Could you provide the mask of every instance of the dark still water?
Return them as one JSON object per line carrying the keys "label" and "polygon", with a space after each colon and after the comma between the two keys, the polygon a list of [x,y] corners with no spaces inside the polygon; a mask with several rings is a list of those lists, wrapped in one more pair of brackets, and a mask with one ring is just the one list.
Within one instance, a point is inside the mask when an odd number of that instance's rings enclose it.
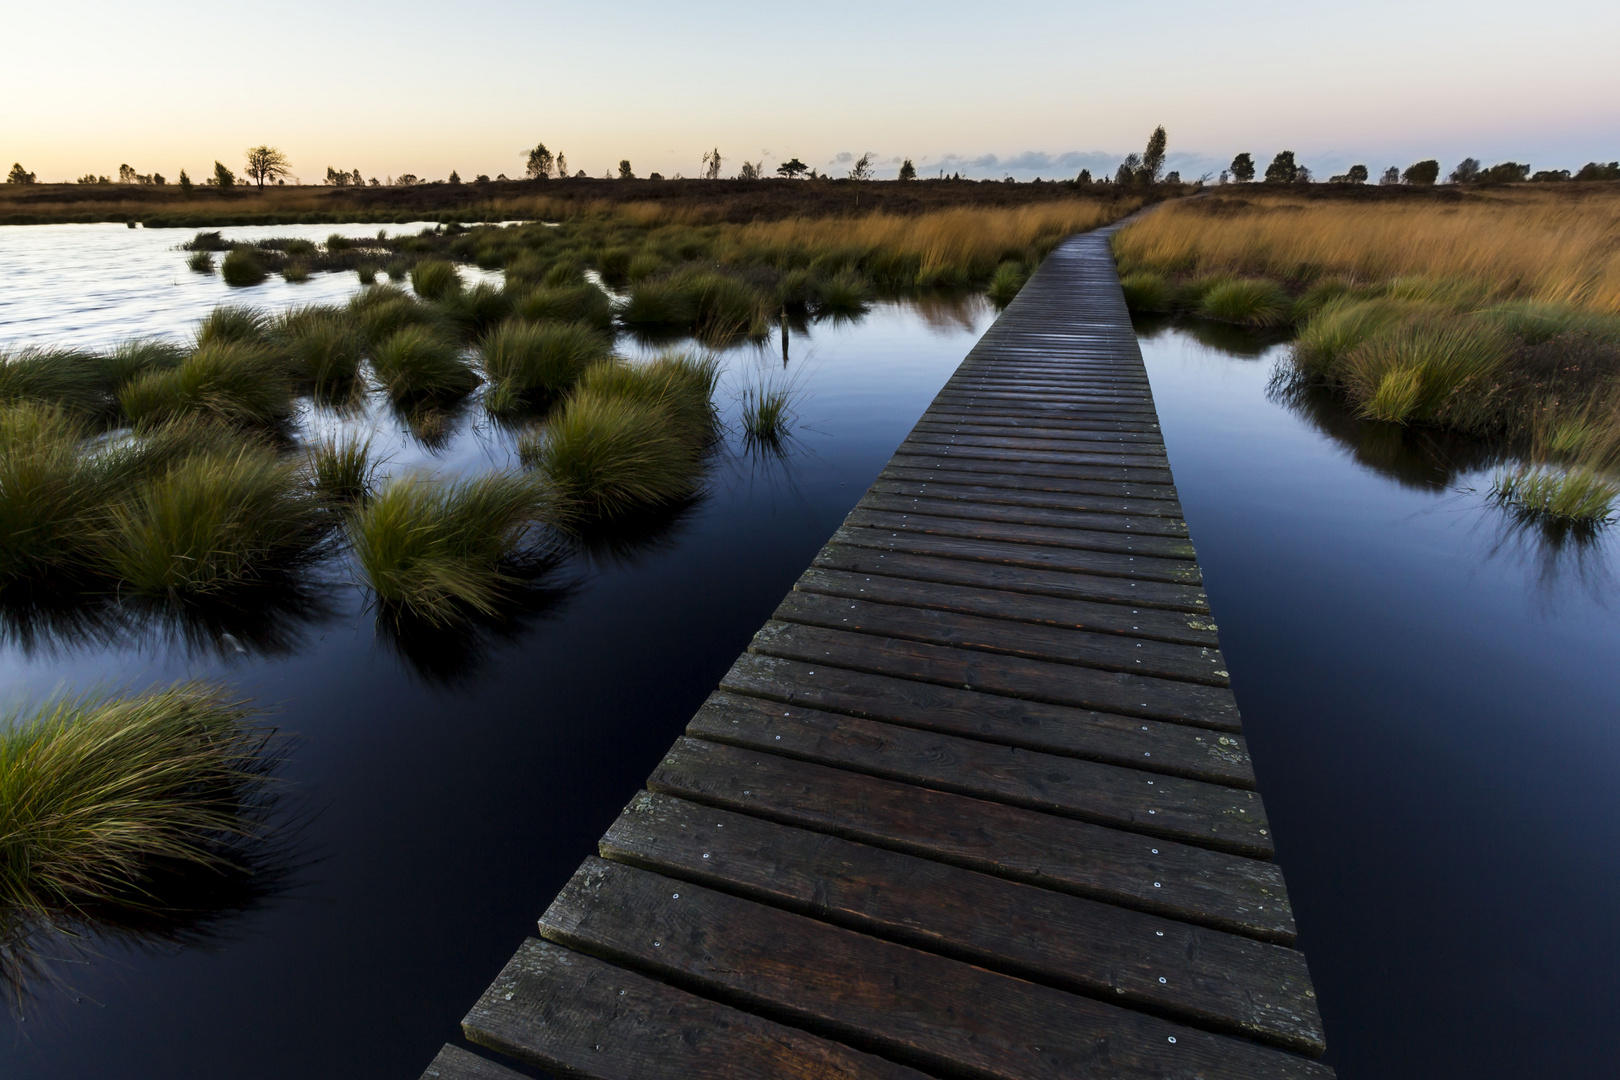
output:
{"label": "dark still water", "polygon": [[[344,566],[334,567],[329,610],[289,614],[272,632],[102,633],[24,638],[10,622],[0,649],[0,698],[15,704],[68,688],[149,685],[189,676],[219,677],[277,710],[276,723],[295,736],[283,773],[282,809],[298,821],[293,881],[245,910],[224,912],[184,944],[102,940],[56,967],[63,989],[42,989],[0,1049],[0,1078],[414,1078],[459,1020],[883,464],[993,315],[985,305],[879,306],[857,323],[821,323],[794,337],[788,375],[801,389],[798,437],[786,461],[751,456],[734,434],[714,463],[706,496],[681,518],[632,542],[571,557],[518,624],[469,638],[398,641],[380,633]],[[1353,1080],[1610,1076],[1620,1011],[1620,691],[1615,682],[1620,623],[1616,540],[1561,545],[1513,527],[1487,498],[1492,465],[1477,449],[1355,423],[1330,405],[1267,391],[1279,349],[1182,329],[1154,329],[1143,343],[1182,499],[1192,526],[1341,1076]],[[173,242],[119,229],[115,235],[75,234],[88,274],[107,272],[101,253],[128,244],[152,267],[129,311],[140,332],[180,332],[224,290],[183,276]],[[395,464],[459,472],[510,463],[510,435],[478,422],[474,409],[444,445],[426,449],[379,414],[342,423],[376,423]],[[104,345],[123,324],[38,295],[24,327],[0,304],[0,338]],[[777,343],[727,352],[721,403],[735,428],[736,393],[783,369]],[[319,292],[276,282],[230,299],[274,305],[340,296],[350,285],[318,277]],[[0,229],[0,255],[22,241]],[[341,421],[312,412],[311,428]]]}
{"label": "dark still water", "polygon": [[1266,394],[1278,349],[1239,357],[1170,330],[1145,337],[1143,346],[1173,469],[1202,566],[1319,998],[1333,1062],[1346,1080],[1615,1076],[1620,1010],[1620,547],[1614,534],[1585,545],[1516,529],[1487,498],[1493,471],[1476,448],[1352,421],[1336,409]]}

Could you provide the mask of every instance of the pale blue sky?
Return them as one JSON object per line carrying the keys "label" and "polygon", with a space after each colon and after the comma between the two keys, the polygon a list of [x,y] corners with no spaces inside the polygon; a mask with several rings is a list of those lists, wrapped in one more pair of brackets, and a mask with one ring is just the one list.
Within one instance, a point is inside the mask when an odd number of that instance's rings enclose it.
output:
{"label": "pale blue sky", "polygon": [[697,173],[703,150],[719,145],[729,175],[745,157],[774,165],[790,156],[839,172],[838,154],[912,157],[926,175],[943,166],[976,176],[1062,176],[1115,163],[1161,122],[1169,130],[1173,168],[1216,171],[1240,149],[1263,159],[1287,147],[1322,176],[1359,160],[1374,168],[1437,156],[1447,169],[1465,155],[1557,168],[1620,157],[1620,4],[1573,0],[1317,4],[1268,0],[1162,0],[1154,5],[1042,1],[1002,5],[834,0],[789,7],[721,0],[601,4],[308,0],[254,6],[193,0],[156,4],[88,0],[50,4],[4,0],[0,153],[53,180],[114,171],[124,161],[143,171],[206,173],[215,157],[238,166],[244,146],[266,141],[284,148],[305,182],[318,182],[329,165],[376,175],[520,172],[520,149],[540,140],[595,176],[627,156],[639,172]]}

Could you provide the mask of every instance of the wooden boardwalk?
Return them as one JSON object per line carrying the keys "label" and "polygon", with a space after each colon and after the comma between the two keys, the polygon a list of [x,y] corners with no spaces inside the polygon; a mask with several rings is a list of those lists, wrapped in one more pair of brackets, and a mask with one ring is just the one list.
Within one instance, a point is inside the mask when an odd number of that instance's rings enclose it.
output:
{"label": "wooden boardwalk", "polygon": [[[1324,1078],[1322,1027],[1273,844],[1161,437],[1146,374],[1103,231],[1071,239],[1049,258],[966,358],[881,474],[635,797],[463,1022],[472,1042],[563,1075],[644,1080],[703,1078]],[[488,1059],[448,1046],[424,1075],[444,1079],[517,1075]]]}

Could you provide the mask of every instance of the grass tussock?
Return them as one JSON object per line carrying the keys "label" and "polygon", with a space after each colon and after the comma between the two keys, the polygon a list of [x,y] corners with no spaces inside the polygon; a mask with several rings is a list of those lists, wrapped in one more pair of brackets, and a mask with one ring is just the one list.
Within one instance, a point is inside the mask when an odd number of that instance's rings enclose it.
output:
{"label": "grass tussock", "polygon": [[251,443],[188,456],[157,475],[147,478],[110,506],[96,538],[99,560],[107,572],[130,591],[151,596],[195,597],[224,593],[268,578],[312,557],[332,524],[322,498],[309,486],[298,463],[280,459],[271,449]]}
{"label": "grass tussock", "polygon": [[462,281],[454,264],[444,260],[424,260],[412,268],[409,275],[411,284],[418,295],[429,300],[441,300],[462,288]]}
{"label": "grass tussock", "polygon": [[590,284],[536,288],[520,295],[514,302],[513,311],[518,317],[532,322],[551,321],[582,323],[604,331],[612,325],[612,306],[608,296],[599,288]]}
{"label": "grass tussock", "polygon": [[313,444],[307,448],[307,472],[316,492],[332,504],[347,505],[363,503],[371,494],[377,466],[371,455],[371,439],[351,433],[346,435],[334,435]]}
{"label": "grass tussock", "polygon": [[27,348],[12,354],[0,353],[0,404],[24,402],[57,406],[86,417],[99,415],[108,408],[108,366],[105,360],[77,350]]}
{"label": "grass tussock", "polygon": [[225,256],[221,265],[221,276],[227,285],[235,287],[246,287],[260,284],[268,278],[269,274],[260,258],[251,248],[237,247],[230,250]]}
{"label": "grass tussock", "polygon": [[526,437],[521,448],[523,460],[537,469],[557,493],[561,509],[584,521],[610,519],[679,502],[695,493],[701,450],[667,409],[646,401],[583,390],[576,392],[548,422],[542,435]]}
{"label": "grass tussock", "polygon": [[353,386],[360,374],[364,340],[361,331],[349,313],[336,308],[313,307],[291,310],[278,317],[271,325],[268,335],[285,358],[290,375],[299,383],[327,396]]}
{"label": "grass tussock", "polygon": [[265,347],[244,342],[212,340],[201,345],[176,366],[148,371],[125,384],[116,396],[124,415],[135,423],[149,425],[188,416],[208,417],[236,425],[261,426],[276,424],[291,414],[291,385],[285,365]]}
{"label": "grass tussock", "polygon": [[373,347],[371,358],[373,372],[379,386],[396,404],[407,405],[429,402],[452,402],[467,396],[479,385],[479,378],[463,356],[461,345],[444,334],[424,326],[407,326],[384,339]]}
{"label": "grass tussock", "polygon": [[348,534],[366,583],[388,609],[438,626],[460,622],[469,611],[495,615],[508,592],[520,582],[511,565],[536,538],[548,506],[544,489],[532,476],[497,473],[454,483],[435,483],[417,475],[397,478],[353,516]]}
{"label": "grass tussock", "polygon": [[609,342],[591,326],[573,323],[533,323],[516,319],[507,321],[485,338],[479,347],[485,374],[490,386],[484,402],[491,412],[506,413],[543,404],[568,392],[592,365],[608,356]]}
{"label": "grass tussock", "polygon": [[1203,292],[1198,304],[1197,312],[1205,318],[1253,326],[1266,327],[1280,325],[1288,321],[1293,307],[1290,297],[1280,285],[1266,279],[1238,278],[1219,282]]}
{"label": "grass tussock", "polygon": [[186,682],[142,693],[65,697],[32,710],[14,710],[0,721],[0,904],[15,917],[72,925],[91,911],[111,907],[150,911],[162,902],[150,891],[154,876],[188,870],[227,871],[237,867],[239,848],[262,835],[262,824],[254,813],[258,793],[274,758],[250,707],[223,687],[205,682]]}
{"label": "grass tussock", "polygon": [[1564,470],[1539,466],[1522,466],[1499,474],[1493,482],[1493,496],[1502,504],[1525,518],[1560,526],[1593,528],[1613,523],[1616,499],[1620,499],[1620,484],[1590,469],[1580,467]]}

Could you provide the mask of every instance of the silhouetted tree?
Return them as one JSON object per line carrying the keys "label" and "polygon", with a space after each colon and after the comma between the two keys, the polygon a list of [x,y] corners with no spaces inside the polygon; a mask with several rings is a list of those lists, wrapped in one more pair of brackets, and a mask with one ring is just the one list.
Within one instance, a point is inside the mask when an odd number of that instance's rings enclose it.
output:
{"label": "silhouetted tree", "polygon": [[1457,165],[1448,178],[1454,183],[1470,183],[1476,180],[1480,171],[1480,161],[1471,157],[1467,157]]}
{"label": "silhouetted tree", "polygon": [[184,195],[190,195],[192,188],[192,182],[185,170],[183,169],[179,173],[178,183],[181,190]]}
{"label": "silhouetted tree", "polygon": [[863,153],[848,173],[849,178],[858,181],[870,179],[872,174],[872,166],[871,153]]}
{"label": "silhouetted tree", "polygon": [[556,155],[556,166],[558,178],[567,178],[568,174],[567,169],[567,164],[565,155],[560,152]]}
{"label": "silhouetted tree", "polygon": [[1264,178],[1266,183],[1288,184],[1296,182],[1299,171],[1294,152],[1290,150],[1279,151],[1268,167]]}
{"label": "silhouetted tree", "polygon": [[264,144],[246,151],[245,175],[261,189],[267,181],[274,182],[290,174],[290,165],[284,154],[276,148]]}
{"label": "silhouetted tree", "polygon": [[917,177],[917,172],[915,166],[910,158],[905,158],[900,168],[897,179],[900,181],[914,181]]}
{"label": "silhouetted tree", "polygon": [[1546,170],[1538,171],[1529,178],[1531,182],[1561,182],[1571,180],[1570,170],[1563,170]]}
{"label": "silhouetted tree", "polygon": [[1092,175],[1088,169],[1083,168],[1078,175],[1075,183],[1080,186],[1090,186],[1093,182]]}
{"label": "silhouetted tree", "polygon": [[1251,153],[1243,152],[1235,156],[1230,167],[1231,176],[1236,182],[1243,183],[1251,182],[1254,178],[1256,169]]}
{"label": "silhouetted tree", "polygon": [[762,162],[749,162],[745,160],[740,168],[738,178],[746,180],[756,180],[762,178]]}
{"label": "silhouetted tree", "polygon": [[703,155],[703,178],[713,180],[719,178],[722,163],[722,159],[717,147],[707,152]]}
{"label": "silhouetted tree", "polygon": [[120,165],[118,172],[118,183],[131,184],[136,182],[137,173],[128,163]]}
{"label": "silhouetted tree", "polygon": [[460,185],[462,181],[458,173],[453,169],[448,178],[448,183],[452,185]]}
{"label": "silhouetted tree", "polygon": [[619,162],[618,169],[618,179],[626,180],[635,178],[629,159],[623,159]]}
{"label": "silhouetted tree", "polygon": [[1116,170],[1115,182],[1122,185],[1129,185],[1135,182],[1141,168],[1141,156],[1131,152]]}
{"label": "silhouetted tree", "polygon": [[1414,186],[1432,186],[1439,177],[1439,165],[1437,160],[1427,159],[1415,163],[1408,167],[1402,174],[1402,179],[1406,184]]}
{"label": "silhouetted tree", "polygon": [[787,178],[797,178],[809,171],[809,167],[794,156],[790,161],[780,164],[775,171],[780,175]]}
{"label": "silhouetted tree", "polygon": [[1151,135],[1141,159],[1139,177],[1147,184],[1158,183],[1164,162],[1167,146],[1167,135],[1162,125],[1157,127]]}
{"label": "silhouetted tree", "polygon": [[1525,181],[1531,170],[1531,165],[1507,161],[1479,171],[1477,182],[1483,184],[1492,184],[1521,182]]}
{"label": "silhouetted tree", "polygon": [[1590,162],[1577,171],[1573,179],[1581,181],[1605,181],[1620,180],[1620,161],[1605,164],[1596,162]]}
{"label": "silhouetted tree", "polygon": [[554,156],[541,142],[528,152],[525,175],[530,179],[545,179],[550,176],[554,163]]}
{"label": "silhouetted tree", "polygon": [[6,178],[6,184],[32,184],[36,182],[36,174],[26,170],[18,163],[14,163]]}
{"label": "silhouetted tree", "polygon": [[1391,166],[1382,174],[1379,182],[1380,186],[1391,186],[1398,185],[1401,181],[1401,176],[1398,167]]}
{"label": "silhouetted tree", "polygon": [[1181,184],[1181,176],[1179,171],[1171,171],[1165,175],[1164,180],[1165,184]]}
{"label": "silhouetted tree", "polygon": [[223,189],[229,189],[235,187],[236,179],[234,173],[220,162],[216,160],[213,181],[214,185]]}

